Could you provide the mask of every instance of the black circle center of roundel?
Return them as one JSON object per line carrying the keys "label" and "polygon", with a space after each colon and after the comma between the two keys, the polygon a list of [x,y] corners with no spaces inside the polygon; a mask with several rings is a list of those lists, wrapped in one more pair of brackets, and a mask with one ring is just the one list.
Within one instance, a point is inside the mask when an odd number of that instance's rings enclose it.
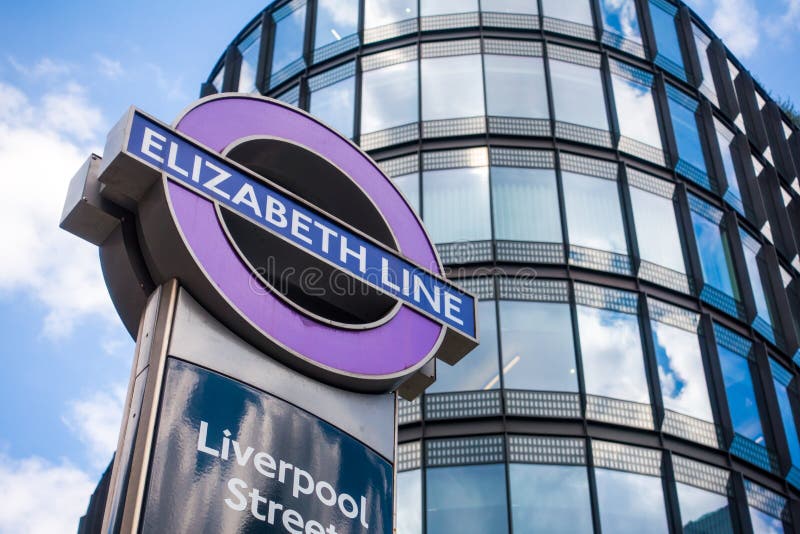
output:
{"label": "black circle center of roundel", "polygon": [[[342,272],[296,246],[287,242],[229,209],[220,205],[222,221],[242,258],[254,270],[254,274],[273,291],[277,292],[303,311],[324,320],[355,326],[376,322],[387,315],[396,304],[395,300],[353,277]],[[321,156],[303,147],[283,140],[258,138],[244,141],[228,151],[226,156],[304,199],[311,204],[358,229],[396,251],[396,242],[385,220],[361,188],[342,171]]]}

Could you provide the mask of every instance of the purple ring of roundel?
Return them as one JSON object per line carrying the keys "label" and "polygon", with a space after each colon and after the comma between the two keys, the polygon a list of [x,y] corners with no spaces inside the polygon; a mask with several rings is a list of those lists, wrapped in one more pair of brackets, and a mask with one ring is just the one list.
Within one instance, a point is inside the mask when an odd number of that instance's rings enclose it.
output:
{"label": "purple ring of roundel", "polygon": [[[242,314],[274,340],[312,361],[335,370],[359,375],[376,376],[395,374],[418,364],[433,350],[444,327],[404,305],[389,321],[375,328],[364,330],[341,329],[320,323],[306,316],[268,291],[254,291],[251,272],[242,262],[224,234],[213,203],[168,180],[168,190],[177,222],[189,246],[212,282]],[[436,272],[440,272],[432,247],[418,220],[401,196],[369,159],[333,131],[301,113],[267,100],[237,96],[204,101],[188,111],[179,121],[176,129],[220,153],[238,139],[259,135],[280,137],[308,147],[335,163],[369,195],[389,224],[405,257]]]}

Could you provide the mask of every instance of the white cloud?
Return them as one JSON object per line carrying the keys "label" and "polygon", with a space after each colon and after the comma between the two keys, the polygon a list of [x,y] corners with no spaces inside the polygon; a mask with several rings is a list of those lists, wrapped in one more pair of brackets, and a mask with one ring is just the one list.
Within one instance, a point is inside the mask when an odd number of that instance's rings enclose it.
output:
{"label": "white cloud", "polygon": [[124,70],[120,62],[107,57],[97,52],[94,57],[98,71],[107,78],[113,80],[117,79],[124,74]]}
{"label": "white cloud", "polygon": [[756,4],[753,0],[713,0],[713,13],[707,22],[712,29],[723,41],[738,58],[746,58],[757,50],[760,40],[759,30],[760,24],[760,19]]}
{"label": "white cloud", "polygon": [[13,56],[9,56],[8,61],[17,72],[27,77],[33,78],[52,77],[62,76],[70,73],[72,69],[71,65],[63,62],[58,62],[46,57],[41,59],[32,66],[25,65],[16,60]]}
{"label": "white cloud", "polygon": [[77,529],[79,519],[85,512],[90,497],[97,483],[85,472],[65,461],[55,464],[37,457],[32,457],[21,460],[14,460],[0,454],[0,494],[2,498],[0,509],[0,534],[41,534],[74,533]]}
{"label": "white cloud", "polygon": [[116,317],[101,276],[96,248],[59,229],[58,225],[69,180],[89,155],[103,121],[100,111],[90,104],[82,86],[72,83],[47,93],[37,101],[32,101],[16,87],[0,82],[0,168],[3,172],[3,193],[0,198],[0,256],[7,260],[0,263],[0,295],[20,291],[46,307],[43,332],[51,338],[69,334],[78,321],[94,314],[116,323]]}
{"label": "white cloud", "polygon": [[783,12],[778,16],[772,17],[765,22],[765,29],[768,36],[773,39],[785,45],[795,38],[798,31],[800,31],[800,0],[783,0]]}
{"label": "white cloud", "polygon": [[106,466],[117,444],[126,392],[125,386],[116,385],[109,391],[99,391],[86,398],[69,403],[67,414],[61,419],[87,448],[89,459],[95,468],[100,469]]}
{"label": "white cloud", "polygon": [[190,99],[188,94],[184,87],[183,78],[180,76],[174,77],[165,73],[161,67],[152,63],[146,63],[145,66],[150,73],[157,89],[169,100],[178,101],[186,101]]}

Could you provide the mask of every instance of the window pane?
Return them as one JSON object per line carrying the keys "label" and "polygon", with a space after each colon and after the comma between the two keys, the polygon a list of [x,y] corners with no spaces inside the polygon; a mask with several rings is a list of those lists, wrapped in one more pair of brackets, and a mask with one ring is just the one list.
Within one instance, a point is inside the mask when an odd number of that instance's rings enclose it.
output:
{"label": "window pane", "polygon": [[722,495],[708,491],[687,484],[676,482],[682,524],[685,533],[705,533],[722,534],[734,532],[731,517],[728,498]]}
{"label": "window pane", "polygon": [[422,120],[433,120],[466,117],[479,116],[484,114],[483,86],[480,55],[457,56],[423,59],[421,63],[422,83]]}
{"label": "window pane", "polygon": [[317,7],[314,49],[318,49],[328,44],[339,41],[358,32],[358,0],[318,0]]}
{"label": "window pane", "polygon": [[640,29],[636,9],[635,0],[601,0],[600,3],[602,14],[604,31],[612,33],[625,39],[639,43],[642,42]]}
{"label": "window pane", "polygon": [[497,340],[497,326],[495,306],[495,301],[480,301],[478,305],[478,317],[480,345],[461,360],[454,366],[450,366],[441,362],[437,362],[436,373],[436,381],[426,390],[430,393],[441,392],[487,390],[499,388],[500,382],[499,378]]}
{"label": "window pane", "polygon": [[708,54],[708,48],[711,42],[708,36],[694,24],[692,24],[692,30],[702,74],[700,90],[711,102],[718,106],[718,102]]}
{"label": "window pane", "polygon": [[656,321],[651,321],[661,389],[665,408],[713,423],[713,417],[710,404],[699,342],[697,334]]}
{"label": "window pane", "polygon": [[628,254],[617,185],[616,181],[567,172],[562,173],[569,240],[571,244],[599,250]]}
{"label": "window pane", "polygon": [[661,479],[657,477],[605,469],[595,469],[601,525],[603,532],[618,534],[640,534],[645,532],[652,534],[668,532]]}
{"label": "window pane", "polygon": [[[631,80],[617,74],[612,74],[612,84],[619,126],[621,135],[660,149],[662,148],[661,138],[654,100],[651,87]],[[626,65],[618,64],[627,70],[633,69]]]}
{"label": "window pane", "polygon": [[560,243],[562,239],[557,188],[555,170],[549,169],[516,168],[510,167],[492,167],[491,172],[495,233],[496,239],[507,240]]}
{"label": "window pane", "polygon": [[490,532],[500,534],[508,530],[505,475],[505,464],[500,464],[429,468],[427,472],[427,534],[434,534],[485,534]]}
{"label": "window pane", "polygon": [[702,273],[705,283],[739,301],[739,291],[736,283],[729,241],[722,228],[717,224],[693,211],[691,216],[700,259]]}
{"label": "window pane", "polygon": [[412,61],[364,72],[362,76],[363,82],[362,108],[361,115],[361,133],[369,133],[418,121],[417,62]]}
{"label": "window pane", "polygon": [[695,112],[687,107],[677,100],[673,98],[668,99],[673,129],[680,159],[690,164],[703,173],[706,173],[706,167]]}
{"label": "window pane", "polygon": [[677,9],[662,0],[650,1],[650,12],[655,36],[658,55],[672,63],[681,72],[683,72],[684,67],[674,15]]}
{"label": "window pane", "polygon": [[782,521],[753,507],[749,507],[749,512],[754,534],[783,534],[784,532]]}
{"label": "window pane", "polygon": [[527,464],[510,464],[509,469],[513,532],[517,534],[576,534],[593,532],[587,470],[585,466],[539,465]]}
{"label": "window pane", "polygon": [[310,100],[309,112],[322,120],[334,128],[346,137],[351,138],[353,134],[355,88],[355,77],[350,77],[311,93]]}
{"label": "window pane", "polygon": [[542,5],[543,15],[547,17],[569,21],[589,26],[593,26],[593,21],[590,0],[574,0],[570,1],[558,0],[542,0]]}
{"label": "window pane", "polygon": [[605,130],[609,129],[601,77],[599,69],[562,61],[550,60],[550,68],[555,118],[560,121]]}
{"label": "window pane", "polygon": [[[489,200],[488,167],[474,167],[423,172],[423,218],[429,234],[435,243],[450,243],[464,241],[475,241],[491,239],[491,230]],[[469,213],[471,217],[464,217],[463,213]]]}
{"label": "window pane", "polygon": [[644,260],[685,274],[685,265],[673,202],[669,199],[631,186],[630,192],[640,256]]}
{"label": "window pane", "polygon": [[534,0],[481,0],[481,10],[485,12],[498,12],[522,14],[538,14],[538,9],[537,2]]}
{"label": "window pane", "polygon": [[422,534],[422,507],[421,474],[420,470],[413,470],[398,473],[396,479],[397,519],[397,534]]}
{"label": "window pane", "polygon": [[749,363],[746,357],[739,355],[717,343],[717,349],[720,360],[729,411],[735,432],[761,445],[765,445],[763,432]]}
{"label": "window pane", "polygon": [[732,144],[734,140],[734,133],[729,130],[717,120],[714,118],[715,132],[722,160],[724,174],[728,187],[724,194],[724,198],[738,211],[743,215],[746,215],[744,210],[743,199],[733,159],[732,151],[734,148]]}
{"label": "window pane", "polygon": [[749,242],[753,244],[749,246],[746,243],[743,249],[748,276],[755,300],[757,314],[757,318],[765,322],[768,326],[769,332],[761,332],[774,340],[774,335],[770,336],[773,323],[771,302],[769,302],[769,294],[764,290],[764,286],[762,282],[761,271],[763,263],[759,261],[757,253],[752,247],[759,246],[757,241],[740,229],[743,243]]}
{"label": "window pane", "polygon": [[531,118],[547,118],[549,115],[543,59],[538,57],[511,56],[501,55],[484,55],[488,114],[494,116],[522,117]]}
{"label": "window pane", "polygon": [[415,212],[419,214],[419,204],[420,200],[419,185],[419,173],[412,173],[410,174],[393,177],[392,180],[405,197]]}
{"label": "window pane", "polygon": [[777,380],[773,381],[778,400],[780,414],[783,425],[792,463],[794,465],[800,466],[800,441],[798,441],[798,431],[794,416],[792,405],[790,401],[789,392],[786,385]]}
{"label": "window pane", "polygon": [[239,45],[239,50],[242,56],[239,78],[238,91],[247,93],[258,92],[256,85],[256,78],[260,51],[261,33],[261,26],[259,26],[247,35]]}
{"label": "window pane", "polygon": [[364,28],[373,28],[417,17],[417,0],[365,0]]}
{"label": "window pane", "polygon": [[273,52],[271,72],[273,75],[302,57],[305,26],[306,10],[306,6],[304,5],[275,22]]}
{"label": "window pane", "polygon": [[225,73],[225,67],[223,66],[218,72],[216,76],[212,79],[212,84],[218,92],[223,92],[223,84]]}
{"label": "window pane", "polygon": [[580,305],[577,306],[578,324],[585,385],[587,394],[595,395],[641,403],[650,404],[638,319],[635,315],[609,310]]}
{"label": "window pane", "polygon": [[514,301],[500,301],[501,347],[502,345],[504,384],[507,389],[525,389],[539,391],[556,391],[577,392],[578,390],[572,328],[569,305],[565,303],[557,303]]}
{"label": "window pane", "polygon": [[421,0],[420,12],[421,16],[427,16],[478,11],[478,0]]}

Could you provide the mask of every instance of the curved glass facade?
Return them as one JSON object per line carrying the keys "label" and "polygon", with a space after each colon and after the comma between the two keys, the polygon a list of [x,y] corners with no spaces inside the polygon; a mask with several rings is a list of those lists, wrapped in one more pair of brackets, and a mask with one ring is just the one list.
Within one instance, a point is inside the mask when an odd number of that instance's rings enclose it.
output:
{"label": "curved glass facade", "polygon": [[713,33],[684,5],[666,0],[296,0],[270,3],[233,41],[201,88],[204,95],[222,91],[259,92],[305,109],[357,142],[375,158],[424,221],[454,281],[478,295],[481,346],[453,368],[439,362],[436,382],[419,400],[401,401],[396,496],[398,533],[715,532],[796,532],[800,527],[800,189],[800,133]]}

